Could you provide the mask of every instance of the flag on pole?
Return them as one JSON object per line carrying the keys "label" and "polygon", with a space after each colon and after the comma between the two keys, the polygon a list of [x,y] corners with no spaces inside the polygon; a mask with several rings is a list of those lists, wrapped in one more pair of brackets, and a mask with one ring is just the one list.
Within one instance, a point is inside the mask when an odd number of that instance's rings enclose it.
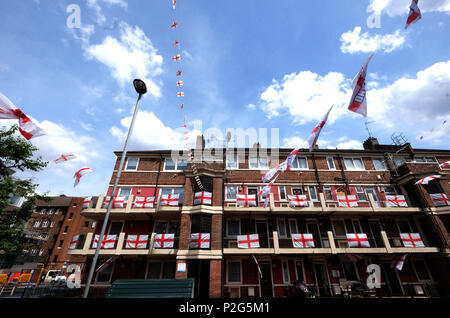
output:
{"label": "flag on pole", "polygon": [[75,180],[74,187],[75,187],[79,184],[81,177],[85,175],[86,174],[91,173],[94,171],[91,169],[86,167],[77,171],[74,176]]}
{"label": "flag on pole", "polygon": [[404,264],[405,260],[407,256],[407,254],[404,254],[404,255],[396,257],[393,261],[391,265],[391,268],[395,268],[396,270],[401,271]]}
{"label": "flag on pole", "polygon": [[7,97],[0,93],[0,119],[19,119],[19,132],[28,140],[32,139],[32,138],[41,136],[46,135],[46,132],[42,129],[10,101]]}
{"label": "flag on pole", "polygon": [[100,266],[97,268],[95,272],[97,273],[102,271],[103,270],[115,261],[119,256],[115,255],[116,256],[113,256],[106,261]]}
{"label": "flag on pole", "polygon": [[259,264],[255,256],[252,254],[252,257],[256,264],[261,278],[263,277]]}
{"label": "flag on pole", "polygon": [[63,162],[64,162],[75,159],[76,157],[75,155],[71,154],[62,154],[61,157],[60,157],[55,160],[54,160],[56,164]]}
{"label": "flag on pole", "polygon": [[353,92],[348,109],[353,112],[358,113],[367,118],[367,111],[366,88],[365,81],[367,70],[368,65],[374,53],[372,53],[368,58],[364,65],[358,73],[354,79],[352,84]]}
{"label": "flag on pole", "polygon": [[309,150],[311,153],[319,137],[321,131],[324,126],[333,107],[332,105],[331,107],[322,120],[313,130],[309,138]]}
{"label": "flag on pole", "polygon": [[405,28],[406,29],[412,24],[416,22],[421,19],[421,12],[418,6],[418,0],[412,0],[411,2],[410,9]]}

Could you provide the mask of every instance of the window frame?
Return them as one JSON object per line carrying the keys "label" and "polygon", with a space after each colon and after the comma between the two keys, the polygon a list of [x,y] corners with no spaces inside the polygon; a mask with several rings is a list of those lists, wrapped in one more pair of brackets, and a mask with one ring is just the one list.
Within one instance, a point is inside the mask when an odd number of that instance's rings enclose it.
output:
{"label": "window frame", "polygon": [[[286,186],[282,185],[278,185],[280,186],[277,186],[278,190],[278,196],[280,201],[286,201],[288,200],[287,195]],[[284,190],[284,198],[281,197],[281,190],[279,189],[283,188]]]}
{"label": "window frame", "polygon": [[[365,190],[364,186],[354,186],[355,191],[356,193],[356,197],[358,200],[359,201],[366,202],[368,201],[368,197],[365,191]],[[362,199],[358,196],[361,194],[365,195],[364,196],[364,199]],[[358,191],[358,188],[361,188],[362,191]]]}
{"label": "window frame", "polygon": [[[342,266],[343,272],[345,279],[349,282],[360,282],[360,278],[359,276],[358,269],[354,261],[346,260],[342,260]],[[353,269],[356,275],[356,280],[349,280],[347,277],[345,269],[344,263],[351,263],[353,267]]]}
{"label": "window frame", "polygon": [[[289,218],[291,219],[288,219],[289,228],[289,232],[292,238],[292,234],[299,234],[298,225],[297,219],[293,218]],[[292,231],[291,221],[292,222],[294,222],[295,226],[295,232]]]}
{"label": "window frame", "polygon": [[[249,170],[268,170],[269,168],[269,157],[267,156],[260,157],[259,154],[255,157],[256,156],[248,156]],[[253,167],[252,168],[250,159],[255,159],[256,157],[256,166],[258,167]],[[260,159],[266,159],[266,166],[262,167],[260,164]]]}
{"label": "window frame", "polygon": [[[126,162],[124,171],[137,171],[138,169],[139,164],[140,160],[140,158],[138,157],[127,157],[127,161]],[[132,159],[137,159],[136,165],[135,169],[130,169],[128,168],[129,160]]]}
{"label": "window frame", "polygon": [[115,267],[116,263],[115,260],[109,267],[111,268],[111,272],[109,276],[109,280],[104,282],[98,282],[98,276],[99,276],[101,272],[96,273],[95,278],[95,285],[107,285],[111,284],[112,275],[114,272]]}
{"label": "window frame", "polygon": [[[366,169],[362,157],[344,157],[343,159],[346,170],[351,171],[366,171]],[[363,169],[358,169],[354,163],[354,160],[356,159],[360,160],[362,165]],[[346,160],[351,160],[353,165],[355,168],[356,169],[352,169],[347,166],[347,164]]]}
{"label": "window frame", "polygon": [[124,196],[122,194],[122,190],[123,188],[128,189],[130,189],[130,191],[129,195],[125,196],[124,202],[125,200],[124,204],[126,204],[128,199],[131,194],[132,196],[133,187],[119,187],[119,190],[117,196],[118,197]]}
{"label": "window frame", "polygon": [[[316,187],[314,186],[308,186],[308,195],[310,199],[310,201],[319,201],[319,197],[317,193]],[[315,199],[312,198],[311,193],[311,187],[314,191],[315,197]]]}
{"label": "window frame", "polygon": [[[284,259],[282,260],[281,261],[282,275],[283,281],[283,285],[290,285],[290,281],[291,281],[290,277],[289,264],[288,260]],[[287,273],[287,282],[285,278],[285,276]],[[286,264],[286,269],[284,268],[284,264]]]}
{"label": "window frame", "polygon": [[[227,271],[226,280],[227,284],[233,285],[237,285],[242,284],[243,275],[242,274],[242,261],[240,260],[228,260],[227,263]],[[229,280],[230,272],[230,263],[239,263],[239,281],[231,281]]]}
{"label": "window frame", "polygon": [[[374,169],[377,171],[387,171],[388,169],[386,164],[383,158],[378,158],[374,157],[376,158],[372,158],[372,162],[374,166]],[[383,166],[383,169],[378,169],[375,163],[375,162],[379,160]]]}
{"label": "window frame", "polygon": [[235,156],[236,160],[236,167],[229,167],[229,156],[230,155],[226,154],[225,165],[226,170],[235,170],[239,169],[239,155],[237,153],[233,153],[233,159]]}
{"label": "window frame", "polygon": [[[292,165],[291,170],[297,170],[295,171],[302,170],[309,170],[308,157],[304,156],[296,156]],[[306,167],[307,168],[300,168],[299,159],[305,159]],[[294,167],[294,162],[297,162],[298,169]]]}
{"label": "window frame", "polygon": [[[277,226],[278,237],[283,238],[287,239],[288,237],[288,232],[286,223],[286,219],[282,218],[277,218],[276,220]],[[280,224],[283,223],[284,225],[284,235],[281,234],[280,229]]]}
{"label": "window frame", "polygon": [[[173,160],[173,159],[169,157],[165,157],[167,158],[164,158],[164,164],[163,171],[166,172],[181,172],[187,170],[180,170],[179,167],[179,162],[186,162],[186,167],[187,165],[187,161],[182,159],[183,160],[177,159]],[[168,159],[172,160],[174,162],[175,166],[174,165],[174,170],[169,170],[166,168],[166,164]]]}
{"label": "window frame", "polygon": [[[327,156],[326,159],[329,170],[337,170],[336,167],[334,160],[334,157],[330,156]],[[330,167],[330,163],[329,160],[330,158],[333,164],[333,168]]]}

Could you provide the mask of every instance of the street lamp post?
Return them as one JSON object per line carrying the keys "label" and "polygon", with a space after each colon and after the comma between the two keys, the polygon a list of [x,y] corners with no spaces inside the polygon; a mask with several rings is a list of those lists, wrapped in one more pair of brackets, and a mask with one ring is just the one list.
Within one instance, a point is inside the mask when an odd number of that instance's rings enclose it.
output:
{"label": "street lamp post", "polygon": [[139,79],[135,79],[133,84],[137,93],[139,94],[130,126],[128,132],[127,138],[125,142],[124,147],[122,154],[120,163],[111,195],[111,198],[109,202],[107,207],[107,211],[104,219],[95,254],[91,265],[89,274],[84,292],[83,298],[87,298],[94,273],[99,254],[101,247],[101,243],[103,239],[110,214],[112,206],[116,193],[118,184],[126,157],[128,143],[133,129],[141,98],[147,91],[146,85],[143,81]]}

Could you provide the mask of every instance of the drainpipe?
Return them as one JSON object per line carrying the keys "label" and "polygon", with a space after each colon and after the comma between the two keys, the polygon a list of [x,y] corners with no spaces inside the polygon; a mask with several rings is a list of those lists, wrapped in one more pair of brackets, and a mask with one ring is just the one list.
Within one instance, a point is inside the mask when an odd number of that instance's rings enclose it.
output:
{"label": "drainpipe", "polygon": [[[322,187],[318,171],[317,167],[314,153],[312,153],[312,157],[313,165],[315,172],[316,177],[318,184],[319,189],[322,190]],[[322,192],[321,190],[320,192]]]}
{"label": "drainpipe", "polygon": [[159,180],[161,169],[162,160],[163,160],[161,153],[160,155],[160,160],[158,170],[156,183],[155,192],[155,199],[157,196],[157,189],[158,191]]}
{"label": "drainpipe", "polygon": [[347,189],[348,189],[349,185],[348,186],[348,181],[343,167],[342,160],[342,159],[339,153],[337,154],[339,165],[340,171],[341,169],[342,178],[345,184]]}

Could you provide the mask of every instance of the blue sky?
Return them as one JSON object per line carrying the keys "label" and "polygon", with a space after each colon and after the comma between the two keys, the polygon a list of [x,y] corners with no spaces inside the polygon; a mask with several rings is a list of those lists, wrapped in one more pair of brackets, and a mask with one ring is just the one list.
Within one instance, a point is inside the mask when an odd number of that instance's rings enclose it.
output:
{"label": "blue sky", "polygon": [[[202,121],[202,129],[217,128],[225,134],[226,128],[279,128],[280,146],[305,147],[309,134],[331,105],[335,106],[317,144],[322,148],[361,148],[361,143],[368,137],[362,116],[347,111],[351,82],[370,53],[376,51],[368,70],[368,118],[372,133],[383,143],[391,143],[391,133],[402,132],[415,148],[449,149],[450,125],[440,125],[450,118],[450,0],[421,0],[422,19],[404,31],[410,0],[275,1],[247,0],[209,1],[203,0],[178,0],[177,11],[172,10],[171,1],[107,0],[66,1],[24,0],[0,2],[0,91],[41,125],[49,135],[32,140],[45,160],[53,160],[64,152],[73,152],[80,158],[64,165],[50,164],[46,170],[33,176],[43,192],[81,196],[104,193],[110,178],[115,157],[113,151],[122,149],[124,138],[136,97],[132,84],[132,78],[143,77],[149,86],[149,92],[143,100],[130,149],[167,149],[176,145],[181,147],[183,115],[191,121]],[[68,29],[66,7],[76,3],[81,9],[81,29]],[[96,171],[85,177],[77,188],[73,188],[73,172],[85,165]],[[176,70],[182,66],[185,98],[176,98]],[[379,16],[379,27],[370,27],[366,20],[373,14]],[[170,60],[178,51],[182,56],[181,66]],[[181,42],[180,52],[171,44],[176,38]],[[176,17],[180,26],[174,30],[169,27]],[[178,106],[183,102],[187,105],[183,111]]]}

